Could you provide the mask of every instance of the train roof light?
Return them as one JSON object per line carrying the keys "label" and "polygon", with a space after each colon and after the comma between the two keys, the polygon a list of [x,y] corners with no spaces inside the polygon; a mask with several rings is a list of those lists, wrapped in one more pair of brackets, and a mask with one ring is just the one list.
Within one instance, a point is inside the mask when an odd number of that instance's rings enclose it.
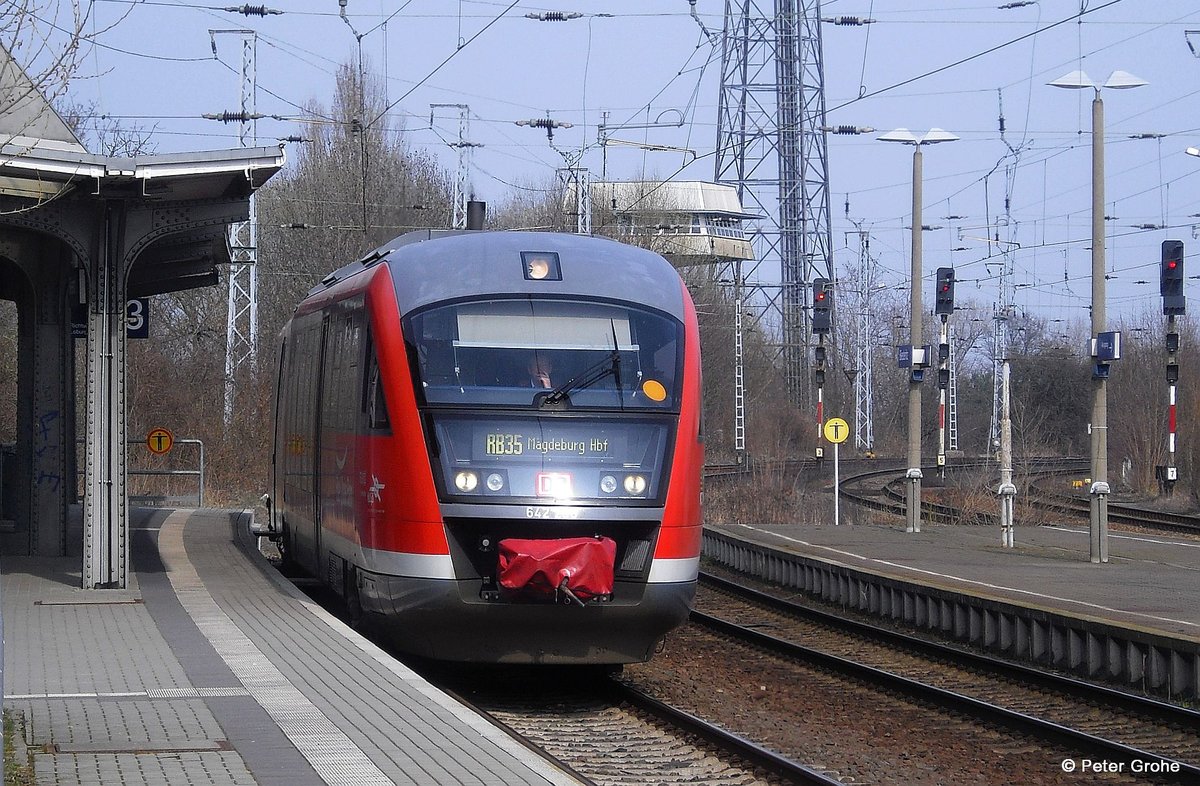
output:
{"label": "train roof light", "polygon": [[559,257],[556,252],[521,252],[524,279],[529,280],[548,280],[561,281],[562,277]]}

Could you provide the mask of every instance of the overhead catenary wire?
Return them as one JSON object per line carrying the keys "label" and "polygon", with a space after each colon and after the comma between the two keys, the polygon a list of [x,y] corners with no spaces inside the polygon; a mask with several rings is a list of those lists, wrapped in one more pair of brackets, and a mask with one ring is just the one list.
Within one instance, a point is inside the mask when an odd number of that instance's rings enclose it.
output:
{"label": "overhead catenary wire", "polygon": [[[538,146],[532,143],[525,143],[515,142],[516,147],[510,148],[507,152],[499,149],[498,147],[494,146],[490,148],[492,154],[507,155],[512,152],[515,152],[518,157],[522,155],[521,151],[529,150],[532,153],[536,153],[538,149]],[[957,10],[957,8],[947,8],[943,9],[928,9],[923,13],[912,13],[907,15],[915,20],[917,17],[921,17],[920,21],[927,22],[932,21],[932,17],[937,16],[944,15],[944,13],[953,10]],[[494,11],[490,11],[485,15],[473,11],[469,11],[464,7],[461,12],[457,14],[458,17],[466,19],[477,17],[483,19],[494,19],[496,15]],[[695,129],[702,127],[699,122],[697,109],[699,102],[693,102],[693,111],[688,113],[692,115],[691,121],[689,125],[689,133],[695,133]],[[1046,154],[1045,152],[1037,150],[1032,150],[1026,158],[1023,158],[1021,163],[1022,167],[1026,166],[1028,164],[1033,164],[1040,158]],[[364,29],[371,24],[384,19],[387,15],[386,13],[382,13],[377,16],[374,16],[371,23],[367,24],[361,25]],[[491,122],[498,125],[507,121],[504,119],[493,119],[489,117],[486,122]],[[1027,199],[1021,207],[1028,209],[1027,208],[1036,204],[1031,200]],[[290,105],[298,110],[303,103],[302,101],[294,101]],[[508,4],[490,4],[495,6],[495,11],[500,11],[504,7]],[[621,15],[627,19],[633,19],[638,18],[638,15]],[[197,7],[216,7],[216,5],[196,4]],[[456,16],[457,15],[454,14],[441,14],[440,16],[444,18]],[[683,18],[683,14],[688,10],[685,8],[681,8],[682,13],[678,15],[678,18]],[[394,116],[403,116],[401,113],[393,111],[391,114]],[[688,68],[690,69],[679,69],[682,71],[687,70],[694,75],[695,70]],[[268,80],[269,89],[276,86],[270,83],[275,80]],[[713,58],[710,57],[706,60],[705,65],[712,62]],[[900,93],[905,92],[901,89],[896,89],[893,93]],[[286,91],[281,91],[277,90],[274,92],[278,92],[282,95],[286,95]],[[431,85],[434,80],[430,80],[424,84],[427,85]],[[1138,29],[1135,34],[1141,33],[1143,29]],[[874,39],[872,39],[871,47],[875,46]],[[712,50],[703,50],[707,55]],[[498,173],[494,165],[491,170]],[[392,12],[394,7],[387,9],[388,12]],[[326,14],[327,17],[332,17],[332,14]],[[660,83],[654,87],[657,88],[663,83]],[[488,113],[480,113],[487,117]],[[648,16],[662,16],[660,15],[645,15]],[[1026,122],[1028,122],[1030,118],[1026,117]],[[1040,30],[1048,28],[1037,28]],[[551,166],[548,164],[542,164],[546,166]],[[481,5],[480,8],[487,7]],[[873,28],[868,27],[868,31]],[[506,178],[511,181],[511,177]],[[693,96],[697,95],[694,91]],[[946,21],[940,19],[937,21]],[[510,122],[511,118],[506,120]],[[367,15],[363,15],[365,19]],[[995,88],[987,88],[991,90]],[[949,183],[953,181],[945,181]],[[873,11],[871,16],[874,16]],[[1022,24],[1028,24],[1027,22]]]}

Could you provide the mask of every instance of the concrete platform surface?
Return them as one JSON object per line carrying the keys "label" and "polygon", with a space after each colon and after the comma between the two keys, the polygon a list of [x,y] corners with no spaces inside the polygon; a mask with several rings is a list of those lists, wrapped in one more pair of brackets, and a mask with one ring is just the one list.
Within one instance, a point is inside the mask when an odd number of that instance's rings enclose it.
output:
{"label": "concrete platform surface", "polygon": [[873,524],[809,525],[740,525],[711,527],[715,531],[766,544],[826,562],[910,582],[1031,607],[1179,639],[1200,642],[1200,540],[1177,536],[1110,531],[1108,563],[1090,562],[1088,528],[1083,526],[1016,527],[1014,548],[1002,547],[999,527],[938,525],[923,524],[921,533],[905,533],[903,521],[893,526]]}
{"label": "concrete platform surface", "polygon": [[138,509],[132,512],[133,567],[128,589],[82,591],[79,558],[2,558],[5,710],[19,712],[39,784],[277,784],[287,786],[314,784],[505,784],[542,786],[579,783],[434,687],[309,600],[284,579],[258,554],[246,532],[247,515],[239,511]]}

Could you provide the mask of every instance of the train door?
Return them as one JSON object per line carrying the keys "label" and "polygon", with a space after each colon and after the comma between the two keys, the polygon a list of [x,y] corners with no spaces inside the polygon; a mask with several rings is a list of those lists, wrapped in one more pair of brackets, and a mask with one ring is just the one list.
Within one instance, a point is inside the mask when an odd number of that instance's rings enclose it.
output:
{"label": "train door", "polygon": [[[318,513],[320,537],[317,566],[324,571],[324,562],[332,551],[345,559],[351,559],[358,543],[358,523],[355,506],[355,490],[361,461],[358,435],[362,394],[363,314],[361,298],[355,298],[339,304],[327,319],[325,329],[321,391],[320,422]],[[333,576],[322,571],[322,576]]]}
{"label": "train door", "polygon": [[285,458],[288,447],[287,432],[287,425],[291,417],[290,409],[294,406],[291,401],[291,380],[287,372],[292,362],[290,344],[292,340],[288,331],[284,331],[279,347],[279,355],[273,413],[270,462],[271,474],[269,493],[271,498],[276,504],[268,506],[271,530],[282,531],[282,506],[285,487]]}
{"label": "train door", "polygon": [[289,351],[285,355],[285,376],[283,383],[285,406],[281,407],[281,445],[277,447],[277,474],[281,474],[282,493],[277,497],[284,517],[285,545],[289,561],[310,572],[316,572],[319,537],[319,510],[316,499],[319,447],[320,395],[324,324],[319,313],[295,320],[291,331]]}

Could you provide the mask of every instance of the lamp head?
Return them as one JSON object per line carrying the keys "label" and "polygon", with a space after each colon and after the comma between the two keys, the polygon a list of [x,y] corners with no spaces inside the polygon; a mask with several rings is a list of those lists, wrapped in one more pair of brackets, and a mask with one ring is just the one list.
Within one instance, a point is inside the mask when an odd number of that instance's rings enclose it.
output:
{"label": "lamp head", "polygon": [[1115,70],[1102,87],[1114,89],[1129,89],[1147,85],[1148,82],[1125,71],[1121,70]]}
{"label": "lamp head", "polygon": [[876,138],[880,141],[888,141],[914,145],[919,143],[919,139],[906,128],[898,128]]}
{"label": "lamp head", "polygon": [[1068,89],[1077,89],[1092,88],[1098,91],[1102,88],[1119,89],[1127,89],[1139,87],[1149,83],[1123,70],[1117,70],[1111,73],[1109,77],[1103,85],[1096,83],[1083,70],[1075,70],[1047,83],[1048,85]]}
{"label": "lamp head", "polygon": [[923,135],[919,137],[915,135],[906,128],[899,128],[877,137],[878,140],[896,142],[913,145],[931,144],[958,140],[960,137],[938,128],[933,128]]}
{"label": "lamp head", "polygon": [[1075,70],[1047,83],[1048,85],[1066,89],[1073,89],[1096,88],[1098,87],[1084,71],[1080,70]]}
{"label": "lamp head", "polygon": [[944,142],[957,141],[959,137],[940,128],[931,128],[919,141],[920,144],[930,144]]}

